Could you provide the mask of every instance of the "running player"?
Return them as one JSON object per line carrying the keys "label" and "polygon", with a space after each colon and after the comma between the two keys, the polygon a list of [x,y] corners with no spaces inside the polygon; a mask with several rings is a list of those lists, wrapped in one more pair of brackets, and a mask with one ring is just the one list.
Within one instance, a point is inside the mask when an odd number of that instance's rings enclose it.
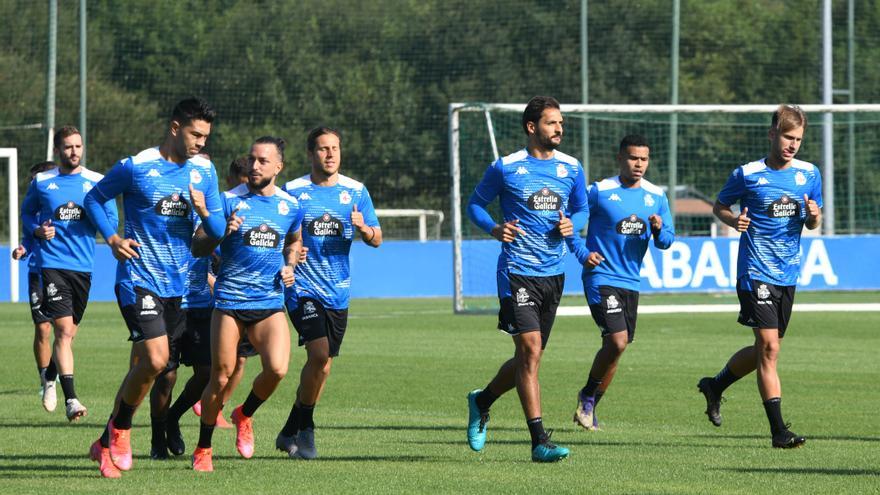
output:
{"label": "running player", "polygon": [[[186,289],[186,270],[193,229],[191,211],[195,200],[203,203],[198,211],[205,231],[216,239],[222,237],[225,227],[214,164],[198,155],[207,142],[216,113],[206,102],[197,98],[186,98],[174,107],[163,144],[119,161],[86,197],[86,209],[119,261],[115,287],[118,302],[132,341],[132,365],[122,383],[115,405],[113,415],[100,439],[90,449],[91,458],[99,462],[102,477],[120,477],[120,470],[129,470],[132,464],[130,432],[134,413],[159,375],[167,370],[177,368],[177,363],[170,357],[179,355],[176,349],[184,329],[184,318],[179,304]],[[116,225],[105,215],[100,215],[101,205],[122,194],[125,212],[125,239],[116,233]]]}
{"label": "running player", "polygon": [[[244,458],[252,458],[254,451],[254,438],[252,418],[258,407],[269,398],[287,372],[290,350],[290,336],[283,310],[285,286],[292,286],[300,236],[301,210],[298,202],[274,183],[283,166],[284,140],[267,136],[257,139],[251,148],[247,183],[224,193],[224,212],[227,218],[226,235],[221,244],[221,264],[214,288],[215,304],[211,329],[211,379],[202,396],[202,411],[199,443],[194,452],[192,466],[195,471],[213,472],[212,439],[217,415],[233,392],[229,387],[229,379],[236,366],[238,346],[244,333],[260,355],[263,368],[255,379],[250,393],[243,404],[235,408],[231,416],[236,428],[236,448]],[[194,237],[193,254],[197,256],[211,252],[216,244],[199,229]]]}
{"label": "running player", "polygon": [[291,320],[299,335],[299,346],[305,346],[307,358],[301,372],[295,400],[287,421],[276,439],[276,447],[292,457],[311,459],[317,457],[314,435],[313,413],[328,378],[333,359],[338,356],[347,326],[350,285],[349,254],[355,235],[372,248],[382,243],[382,232],[369,194],[364,184],[339,173],[341,162],[341,138],[339,132],[329,127],[317,127],[310,132],[307,139],[308,156],[311,163],[311,173],[289,182],[284,187],[285,191],[299,200],[304,212],[302,237],[304,249],[315,254],[304,264],[297,264],[295,285],[287,290],[287,306]]}
{"label": "running player", "polygon": [[[52,320],[42,312],[43,292],[41,273],[41,264],[38,240],[31,233],[25,232],[22,238],[21,245],[14,249],[11,254],[14,260],[28,260],[28,290],[32,320],[34,324],[34,331],[33,350],[41,385],[41,398],[44,409],[49,412],[53,412],[57,406],[56,379],[58,374],[54,359],[52,359],[52,347],[50,337],[52,333]],[[52,169],[57,166],[52,160],[35,164],[31,167],[29,172],[31,182],[40,173]]]}
{"label": "running player", "polygon": [[[576,159],[556,150],[562,140],[563,121],[558,102],[552,97],[536,96],[529,101],[523,114],[522,125],[529,141],[526,148],[496,161],[489,166],[470,199],[467,212],[473,222],[503,244],[496,269],[500,307],[498,328],[512,336],[515,346],[514,357],[506,361],[484,389],[476,389],[468,394],[468,443],[473,450],[480,451],[484,447],[490,405],[504,393],[516,386],[531,436],[532,460],[536,462],[552,462],[568,457],[569,449],[550,443],[550,432],[543,429],[538,374],[541,356],[549,338],[564,285],[564,258],[568,251],[564,239],[583,229],[589,212],[582,167]],[[497,224],[485,208],[498,196],[504,223]]]}
{"label": "running player", "polygon": [[638,308],[641,264],[652,237],[655,247],[668,250],[674,240],[674,229],[667,198],[662,189],[643,178],[649,166],[650,147],[644,136],[628,135],[621,140],[616,158],[620,174],[595,183],[588,189],[590,217],[586,243],[578,235],[567,239],[583,268],[582,277],[585,294],[592,316],[601,331],[602,344],[593,361],[586,384],[578,395],[578,405],[574,417],[575,423],[588,430],[598,430],[598,422],[594,410],[613,379],[621,355],[634,338]]}
{"label": "running player", "polygon": [[[54,147],[59,159],[58,167],[38,174],[31,183],[22,205],[22,223],[26,232],[30,232],[39,242],[43,296],[42,312],[53,321],[55,336],[53,358],[56,364],[65,401],[67,420],[74,421],[87,414],[87,409],[78,399],[74,385],[74,367],[73,342],[87,305],[94,259],[96,229],[88,219],[83,206],[85,196],[103,176],[84,167],[81,163],[83,146],[82,137],[76,127],[64,126],[54,136]],[[107,203],[101,211],[114,225],[118,220],[116,203]]]}
{"label": "running player", "polygon": [[[807,122],[805,113],[798,106],[780,105],[773,115],[769,132],[770,150],[766,157],[736,168],[720,192],[714,207],[714,213],[721,221],[741,232],[737,265],[737,293],[740,303],[739,323],[752,328],[755,343],[737,351],[715,377],[703,377],[697,386],[707,401],[706,415],[715,426],[721,426],[720,405],[723,391],[739,379],[756,370],[758,388],[770,426],[772,446],[776,448],[794,448],[805,444],[805,437],[793,433],[783,419],[781,411],[781,387],[777,369],[777,360],[782,340],[789,324],[800,266],[800,241],[803,228],[816,229],[821,225],[822,190],[821,179],[817,166],[794,158],[801,145]],[[740,213],[734,213],[730,207],[739,201]]]}

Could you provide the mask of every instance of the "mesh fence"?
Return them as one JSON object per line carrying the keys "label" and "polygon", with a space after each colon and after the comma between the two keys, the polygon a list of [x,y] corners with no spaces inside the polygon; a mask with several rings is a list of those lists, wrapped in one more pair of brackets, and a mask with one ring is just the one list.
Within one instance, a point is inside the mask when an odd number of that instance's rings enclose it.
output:
{"label": "mesh fence", "polygon": [[[567,103],[581,102],[579,0],[370,0],[278,0],[274,2],[167,0],[134,3],[122,0],[88,1],[88,101],[87,166],[103,173],[119,158],[160,143],[168,111],[178,99],[194,93],[208,99],[220,112],[207,149],[221,172],[232,159],[245,153],[252,139],[265,134],[282,135],[290,144],[284,181],[306,173],[304,142],[308,129],[323,123],[343,130],[343,173],[366,183],[378,208],[442,210],[449,219],[447,105],[455,101],[525,102],[534,94],[550,94]],[[818,103],[821,96],[821,0],[734,2],[723,0],[681,0],[680,103]],[[673,0],[589,2],[589,103],[668,103]],[[45,122],[48,37],[48,1],[0,0],[0,147],[19,148],[21,194],[26,186],[25,169],[46,156],[46,130],[20,127]],[[75,0],[58,1],[58,31],[56,125],[78,123],[79,5]],[[880,11],[872,0],[856,0],[855,5],[855,102],[880,101]],[[847,2],[834,2],[835,88],[847,87]],[[693,158],[682,157],[681,183],[711,194],[716,177],[694,166],[706,159],[696,145]],[[597,175],[607,174],[607,153],[628,121],[620,117],[620,123],[590,140]],[[411,219],[389,220],[388,238],[414,238]],[[656,122],[656,156],[662,155],[664,122]],[[723,171],[741,156],[711,156]],[[819,139],[810,135],[804,158],[819,159],[812,152]],[[472,158],[485,167],[485,149],[474,149]],[[663,165],[655,167],[652,178],[662,183]],[[680,142],[714,137],[691,137],[683,127]],[[865,211],[877,211],[877,196],[864,206]],[[868,181],[877,171],[860,162]],[[762,139],[743,135],[741,141],[760,145]],[[876,223],[850,228],[877,231]],[[845,216],[837,222],[847,232]]]}

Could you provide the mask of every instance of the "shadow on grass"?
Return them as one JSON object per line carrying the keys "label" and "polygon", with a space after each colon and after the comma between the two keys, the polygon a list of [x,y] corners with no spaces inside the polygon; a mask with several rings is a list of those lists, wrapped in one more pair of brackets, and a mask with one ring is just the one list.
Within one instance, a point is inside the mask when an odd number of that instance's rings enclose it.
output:
{"label": "shadow on grass", "polygon": [[[848,441],[871,442],[880,442],[880,437],[868,436],[836,435],[806,435],[808,441],[813,440]],[[696,438],[740,439],[769,440],[769,435],[735,434],[725,434],[721,435],[705,434],[689,435]]]}
{"label": "shadow on grass", "polygon": [[829,475],[850,476],[854,475],[871,476],[876,476],[880,475],[880,469],[860,469],[838,468],[800,468],[796,467],[774,468],[769,468],[760,467],[756,468],[716,468],[713,470],[744,473],[781,474],[806,474]]}
{"label": "shadow on grass", "polygon": [[[367,430],[390,431],[437,431],[460,432],[464,433],[465,429],[464,425],[460,426],[433,426],[411,425],[368,425],[364,426],[358,425],[319,425],[320,430]],[[524,428],[505,427],[493,427],[491,431],[502,431],[507,432],[528,431]]]}
{"label": "shadow on grass", "polygon": [[67,422],[62,413],[62,415],[58,417],[58,421],[53,420],[48,420],[45,422],[0,422],[0,428],[58,428],[62,429],[73,428],[81,428],[86,427],[97,431],[104,425],[97,423],[93,423],[80,421],[74,422]]}

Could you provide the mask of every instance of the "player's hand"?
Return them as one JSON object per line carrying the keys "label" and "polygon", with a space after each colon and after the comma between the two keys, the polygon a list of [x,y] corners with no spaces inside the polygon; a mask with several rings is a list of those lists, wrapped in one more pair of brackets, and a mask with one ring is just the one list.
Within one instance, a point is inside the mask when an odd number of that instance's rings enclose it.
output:
{"label": "player's hand", "polygon": [[300,250],[298,254],[297,263],[299,264],[303,264],[305,263],[307,259],[307,255],[309,248],[304,246],[300,249]]}
{"label": "player's hand", "polygon": [[744,207],[740,214],[737,218],[737,222],[735,227],[737,231],[742,232],[746,232],[750,224],[751,220],[748,216],[748,207]]}
{"label": "player's hand", "polygon": [[653,232],[659,233],[661,229],[663,224],[662,217],[656,214],[652,214],[649,218],[650,225]]}
{"label": "player's hand", "polygon": [[194,188],[191,183],[189,186],[190,199],[194,210],[201,218],[205,218],[211,215],[207,208],[206,203],[205,196],[203,192],[199,190]]}
{"label": "player's hand", "polygon": [[34,231],[34,236],[41,239],[46,240],[51,240],[55,235],[55,228],[52,224],[52,219],[47,219],[38,227]]}
{"label": "player's hand", "polygon": [[289,287],[293,285],[295,280],[293,267],[290,265],[286,265],[280,270],[280,274],[283,283],[285,287]]}
{"label": "player's hand", "polygon": [[236,208],[232,213],[230,217],[227,219],[227,223],[224,235],[224,237],[228,236],[232,233],[238,231],[244,221],[244,217],[238,217],[237,214],[239,210]]}
{"label": "player's hand", "polygon": [[557,223],[557,227],[560,233],[564,237],[570,237],[573,233],[573,225],[570,219],[566,217],[563,210],[559,210],[559,222]]}
{"label": "player's hand", "polygon": [[115,233],[108,241],[114,257],[120,261],[125,261],[134,258],[140,258],[135,248],[140,247],[140,244],[136,241],[132,239],[124,239]]}
{"label": "player's hand", "polygon": [[585,265],[591,268],[595,268],[606,259],[598,252],[591,252],[587,259]]}
{"label": "player's hand", "polygon": [[820,214],[820,210],[816,201],[809,199],[808,195],[804,193],[804,199],[806,215],[808,219],[818,217]]}
{"label": "player's hand", "polygon": [[363,213],[358,211],[357,205],[353,205],[353,207],[350,218],[353,227],[359,231],[363,232],[366,228],[364,220]]}
{"label": "player's hand", "polygon": [[11,255],[14,260],[18,260],[24,257],[27,253],[26,249],[22,246],[21,245],[17,247],[12,251]]}
{"label": "player's hand", "polygon": [[500,225],[496,225],[492,230],[491,235],[501,242],[512,242],[516,239],[517,235],[526,235],[525,231],[517,226],[519,219],[515,219]]}

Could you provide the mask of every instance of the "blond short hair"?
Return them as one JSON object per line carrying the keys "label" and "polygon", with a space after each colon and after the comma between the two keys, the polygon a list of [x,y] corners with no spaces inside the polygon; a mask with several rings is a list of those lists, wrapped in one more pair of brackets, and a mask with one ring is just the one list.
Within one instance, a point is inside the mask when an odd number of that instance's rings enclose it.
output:
{"label": "blond short hair", "polygon": [[771,129],[781,133],[786,132],[799,127],[807,128],[807,118],[805,113],[798,105],[781,104],[773,114],[771,122]]}

